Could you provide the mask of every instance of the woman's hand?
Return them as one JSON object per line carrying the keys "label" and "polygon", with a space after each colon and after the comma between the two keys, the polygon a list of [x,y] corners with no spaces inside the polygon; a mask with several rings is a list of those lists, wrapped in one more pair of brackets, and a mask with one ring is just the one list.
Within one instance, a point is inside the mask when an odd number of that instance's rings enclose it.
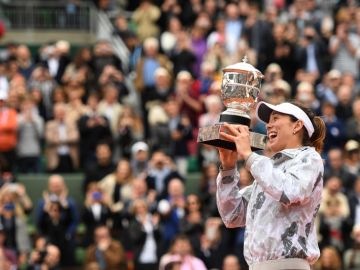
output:
{"label": "woman's hand", "polygon": [[237,152],[232,150],[230,150],[223,148],[217,148],[219,152],[219,156],[221,164],[221,166],[223,170],[227,170],[234,169],[238,158],[237,157]]}
{"label": "woman's hand", "polygon": [[[250,142],[250,132],[248,127],[244,125],[236,125],[225,123],[224,126],[225,130],[220,132],[221,137],[224,139],[235,143],[237,152],[237,158],[245,160],[249,157],[252,152]],[[231,160],[233,160],[233,153],[231,156]],[[221,158],[221,152],[220,154],[220,160]],[[235,161],[234,166],[236,162],[237,161]]]}

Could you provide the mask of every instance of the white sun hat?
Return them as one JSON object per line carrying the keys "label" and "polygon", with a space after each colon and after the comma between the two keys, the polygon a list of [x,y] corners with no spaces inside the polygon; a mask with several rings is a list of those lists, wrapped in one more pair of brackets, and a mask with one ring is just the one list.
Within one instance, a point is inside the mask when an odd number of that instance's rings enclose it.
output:
{"label": "white sun hat", "polygon": [[294,116],[297,119],[303,122],[304,126],[306,129],[308,133],[309,137],[311,137],[314,132],[314,127],[310,119],[304,111],[299,107],[290,103],[285,102],[278,105],[273,105],[262,101],[260,102],[259,102],[256,108],[256,115],[259,120],[265,123],[268,123],[272,112],[275,111],[280,113]]}

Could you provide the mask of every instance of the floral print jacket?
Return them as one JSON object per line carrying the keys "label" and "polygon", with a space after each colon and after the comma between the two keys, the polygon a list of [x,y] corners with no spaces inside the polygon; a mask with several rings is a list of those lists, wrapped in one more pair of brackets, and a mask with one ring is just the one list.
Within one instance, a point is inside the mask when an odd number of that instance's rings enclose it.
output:
{"label": "floral print jacket", "polygon": [[277,153],[271,158],[266,157],[253,152],[246,161],[245,165],[255,179],[252,185],[239,189],[239,174],[237,169],[229,170],[220,170],[217,180],[217,205],[223,221],[227,227],[233,227],[246,226],[245,234],[244,255],[248,265],[259,262],[270,260],[288,258],[304,258],[311,264],[315,263],[320,255],[314,221],[320,205],[323,186],[323,160],[313,147],[306,147],[287,149]]}

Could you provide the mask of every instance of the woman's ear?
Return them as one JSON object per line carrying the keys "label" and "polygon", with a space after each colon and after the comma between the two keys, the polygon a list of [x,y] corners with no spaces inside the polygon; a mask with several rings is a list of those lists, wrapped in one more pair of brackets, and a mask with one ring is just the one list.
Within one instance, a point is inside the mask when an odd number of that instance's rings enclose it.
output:
{"label": "woman's ear", "polygon": [[299,132],[303,127],[304,125],[303,121],[299,120],[298,119],[295,123],[293,131],[293,134],[295,134]]}

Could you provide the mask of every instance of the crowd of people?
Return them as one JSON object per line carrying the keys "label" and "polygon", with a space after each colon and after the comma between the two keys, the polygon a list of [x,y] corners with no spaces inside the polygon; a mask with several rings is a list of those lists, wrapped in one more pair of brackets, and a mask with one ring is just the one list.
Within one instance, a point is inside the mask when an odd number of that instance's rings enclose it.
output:
{"label": "crowd of people", "polygon": [[[71,54],[71,43],[61,39],[41,45],[37,52],[31,52],[26,44],[7,43],[0,52],[0,160],[1,178],[0,203],[0,269],[62,269],[77,266],[86,270],[107,269],[199,269],[248,270],[243,254],[244,228],[226,229],[219,216],[215,197],[219,160],[217,148],[196,142],[199,127],[216,124],[224,108],[221,98],[222,68],[241,61],[244,57],[264,74],[259,100],[277,104],[292,99],[324,118],[327,130],[323,155],[325,166],[323,200],[316,219],[321,256],[313,269],[324,270],[360,270],[360,7],[356,1],[277,0],[239,1],[213,0],[176,0],[106,1],[98,0],[95,5],[103,11],[126,10],[114,18],[114,35],[119,36],[130,51],[127,67],[116,55],[109,40],[100,40]],[[23,185],[16,182],[17,174],[49,173],[48,186],[39,201],[31,201]],[[64,176],[74,172],[83,172],[83,202],[78,202],[69,196]],[[201,174],[196,192],[186,192],[189,161],[194,159]],[[245,187],[254,181],[250,173],[239,163],[240,185]],[[251,129],[264,134],[266,128],[252,116]],[[35,233],[30,234],[27,228],[28,216],[35,212]],[[79,224],[85,225],[85,233],[79,234]],[[86,251],[79,262],[79,248]],[[125,79],[132,79],[133,88]]]}

